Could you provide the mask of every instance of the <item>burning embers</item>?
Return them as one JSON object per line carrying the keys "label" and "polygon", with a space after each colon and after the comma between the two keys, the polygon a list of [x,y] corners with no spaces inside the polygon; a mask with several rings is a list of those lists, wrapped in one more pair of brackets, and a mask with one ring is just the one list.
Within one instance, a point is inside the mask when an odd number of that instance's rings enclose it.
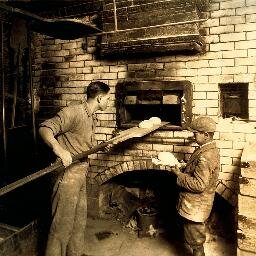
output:
{"label": "burning embers", "polygon": [[[175,193],[176,188],[172,176],[152,170],[135,172],[130,173],[117,176],[109,182],[103,185],[100,198],[100,205],[101,217],[109,219],[118,220],[124,228],[128,229],[130,232],[137,233],[139,237],[156,237],[159,233],[163,233],[166,225],[165,220],[165,215],[170,217],[175,210],[176,209],[170,210],[170,201],[176,200]],[[171,204],[175,206],[175,203]]]}
{"label": "burning embers", "polygon": [[192,115],[192,84],[188,81],[157,81],[128,81],[118,84],[116,88],[117,112],[117,118],[119,127],[129,127],[137,125],[142,120],[148,119],[152,116],[157,116],[163,121],[171,122],[166,128],[183,128],[190,122]]}

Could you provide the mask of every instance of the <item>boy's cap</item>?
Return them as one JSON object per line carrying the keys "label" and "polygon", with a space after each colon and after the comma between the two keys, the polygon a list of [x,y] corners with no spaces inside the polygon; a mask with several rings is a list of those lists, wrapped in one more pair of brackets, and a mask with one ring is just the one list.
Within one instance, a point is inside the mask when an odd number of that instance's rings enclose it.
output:
{"label": "boy's cap", "polygon": [[191,131],[211,132],[215,132],[216,130],[216,124],[214,120],[212,118],[208,117],[201,116],[192,121],[188,129]]}

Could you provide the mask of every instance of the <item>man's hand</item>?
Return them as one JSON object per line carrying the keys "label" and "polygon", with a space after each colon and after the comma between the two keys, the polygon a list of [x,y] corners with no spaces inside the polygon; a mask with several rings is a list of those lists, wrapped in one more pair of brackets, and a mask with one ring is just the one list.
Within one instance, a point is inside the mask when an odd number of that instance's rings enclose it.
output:
{"label": "man's hand", "polygon": [[110,144],[107,145],[102,151],[106,153],[110,151],[112,149],[114,145],[110,143]]}
{"label": "man's hand", "polygon": [[72,157],[69,151],[68,151],[64,149],[58,144],[55,144],[53,148],[53,152],[60,158],[64,166],[64,167],[68,167],[72,162]]}
{"label": "man's hand", "polygon": [[58,156],[61,160],[63,164],[65,167],[69,166],[72,162],[72,158],[70,152],[62,148],[58,141],[55,138],[53,132],[50,128],[46,127],[42,126],[44,127],[40,127],[39,132],[42,138],[49,147],[51,147],[56,156]]}

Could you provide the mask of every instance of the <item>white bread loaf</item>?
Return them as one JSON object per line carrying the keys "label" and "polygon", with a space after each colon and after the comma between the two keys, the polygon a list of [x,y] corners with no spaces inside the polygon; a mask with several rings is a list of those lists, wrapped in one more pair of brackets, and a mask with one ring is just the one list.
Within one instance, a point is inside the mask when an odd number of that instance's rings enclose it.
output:
{"label": "white bread loaf", "polygon": [[144,120],[140,122],[139,125],[140,128],[152,128],[153,126],[153,122],[152,122],[148,120]]}
{"label": "white bread loaf", "polygon": [[179,167],[179,163],[175,156],[170,152],[159,152],[158,156],[158,160],[160,160],[162,164],[172,166],[178,165]]}
{"label": "white bread loaf", "polygon": [[158,125],[161,124],[161,119],[158,117],[152,117],[148,120],[151,121],[154,125]]}

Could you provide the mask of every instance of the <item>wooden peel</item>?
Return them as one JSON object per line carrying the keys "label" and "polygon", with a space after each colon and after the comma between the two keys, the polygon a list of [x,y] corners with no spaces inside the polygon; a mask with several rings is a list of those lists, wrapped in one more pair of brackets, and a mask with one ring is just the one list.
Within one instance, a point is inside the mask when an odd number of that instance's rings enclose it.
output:
{"label": "wooden peel", "polygon": [[[132,138],[137,138],[145,136],[145,135],[150,133],[167,124],[169,123],[167,122],[160,122],[162,123],[157,125],[153,125],[153,127],[149,128],[144,128],[134,127],[121,132],[115,137],[92,148],[88,150],[73,156],[72,160],[72,164],[78,162],[78,160],[85,158],[92,154],[104,149],[107,145],[111,144],[115,145]],[[0,189],[0,196],[4,195],[13,190],[24,185],[45,175],[52,172],[57,171],[61,171],[65,169],[65,168],[60,160],[58,160],[53,164],[45,168],[25,177],[7,185]]]}
{"label": "wooden peel", "polygon": [[143,137],[143,136],[152,132],[164,126],[170,122],[163,122],[163,121],[159,124],[154,125],[150,128],[147,128],[133,127],[129,129],[122,131],[116,137],[112,138],[113,142],[113,144],[116,144],[132,138],[136,138]]}

